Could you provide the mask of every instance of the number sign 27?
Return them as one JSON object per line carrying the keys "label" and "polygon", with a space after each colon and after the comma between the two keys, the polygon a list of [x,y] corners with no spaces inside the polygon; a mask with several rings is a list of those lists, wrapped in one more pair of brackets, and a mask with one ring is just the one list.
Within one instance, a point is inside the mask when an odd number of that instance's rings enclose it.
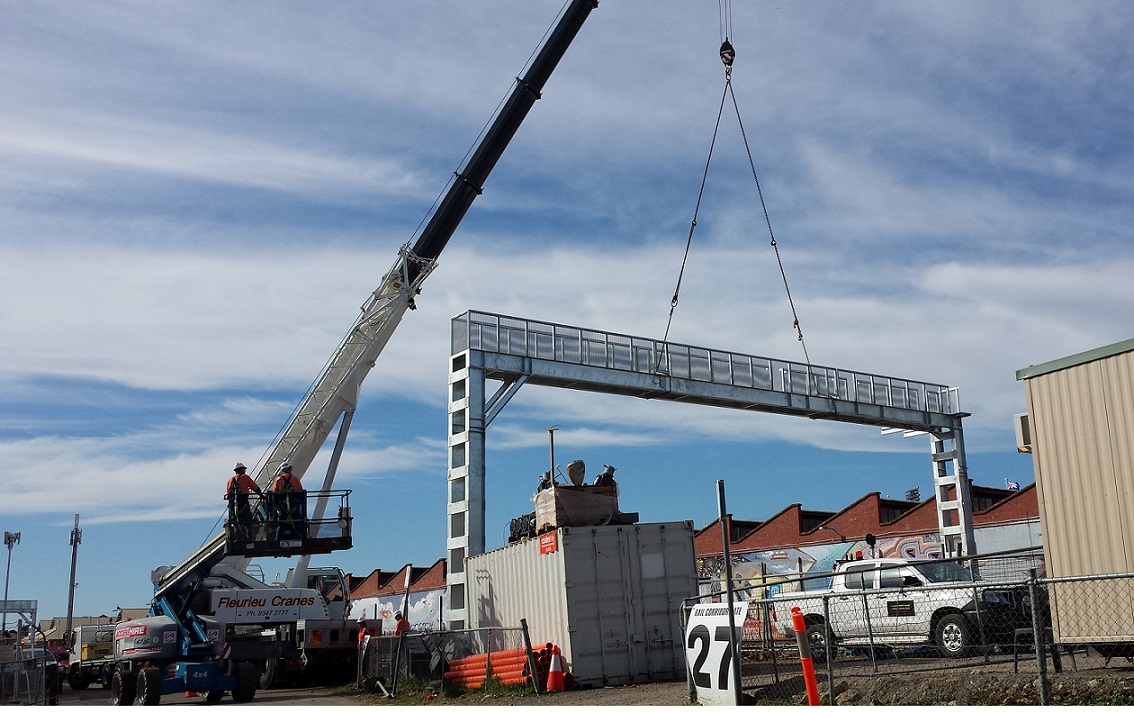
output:
{"label": "number sign 27", "polygon": [[[698,624],[689,630],[686,646],[692,651],[700,641],[700,648],[691,670],[694,684],[698,688],[713,688],[711,674],[703,668],[709,656],[711,646],[709,629],[704,624]],[[719,670],[716,689],[727,690],[731,680],[729,672],[733,658],[728,625],[715,627],[713,639],[718,642],[724,642],[724,647],[720,654]]]}
{"label": "number sign 27", "polygon": [[[736,705],[735,677],[732,671],[734,655],[729,633],[729,609],[727,604],[717,603],[697,604],[690,613],[687,623],[685,635],[686,659],[692,680],[697,692],[697,701],[703,705]],[[743,634],[743,624],[748,606],[746,602],[734,603],[732,620],[735,625],[735,641],[739,642]]]}

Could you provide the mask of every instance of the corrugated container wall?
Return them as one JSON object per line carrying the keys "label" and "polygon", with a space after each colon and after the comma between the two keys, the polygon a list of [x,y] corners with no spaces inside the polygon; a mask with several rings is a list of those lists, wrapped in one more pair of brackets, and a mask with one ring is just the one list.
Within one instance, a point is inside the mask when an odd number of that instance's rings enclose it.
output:
{"label": "corrugated container wall", "polygon": [[[1050,369],[1038,367],[1020,372],[1024,378],[1034,451],[1033,455],[1048,575],[1053,577],[1134,572],[1134,353],[1125,342],[1107,349],[1112,353],[1100,358],[1069,358],[1066,365],[1055,361]],[[1072,606],[1072,585],[1061,585],[1052,604],[1055,628],[1061,641],[1134,641],[1134,602],[1108,602],[1122,609],[1102,615],[1099,601]]]}
{"label": "corrugated container wall", "polygon": [[541,555],[538,537],[467,559],[470,627],[514,627],[526,619],[534,647],[549,642],[559,645],[572,674],[580,684],[613,685],[645,681],[675,680],[684,677],[684,649],[680,618],[681,601],[697,592],[692,522],[672,522],[614,526],[564,527],[557,530],[556,551]]}

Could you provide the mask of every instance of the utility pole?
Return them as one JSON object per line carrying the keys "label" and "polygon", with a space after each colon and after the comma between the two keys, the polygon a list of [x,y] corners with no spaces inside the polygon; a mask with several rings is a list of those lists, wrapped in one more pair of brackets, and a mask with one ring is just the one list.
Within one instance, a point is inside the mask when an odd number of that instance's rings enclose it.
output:
{"label": "utility pole", "polygon": [[73,643],[71,639],[73,628],[73,613],[74,597],[76,585],[76,570],[78,546],[81,542],[82,531],[78,528],[79,522],[79,514],[75,514],[75,524],[70,534],[70,544],[72,548],[69,597],[67,612],[67,620],[66,629],[64,633],[64,642],[70,648]]}
{"label": "utility pole", "polygon": [[14,533],[5,531],[4,536],[4,544],[8,549],[6,575],[5,579],[4,602],[4,609],[0,623],[0,639],[6,634],[6,617],[8,605],[8,592],[10,575],[11,553],[14,545],[19,543],[21,534],[19,531]]}

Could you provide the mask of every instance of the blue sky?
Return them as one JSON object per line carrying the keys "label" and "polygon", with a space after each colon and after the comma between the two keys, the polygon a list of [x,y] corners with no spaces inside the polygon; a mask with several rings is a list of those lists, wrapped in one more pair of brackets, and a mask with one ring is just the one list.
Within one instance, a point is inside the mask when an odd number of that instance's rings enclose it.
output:
{"label": "blue sky", "polygon": [[[23,533],[12,555],[10,597],[39,600],[41,617],[66,615],[72,516],[83,517],[75,614],[92,615],[149,602],[151,569],[179,562],[210,536],[222,512],[222,489],[233,462],[259,459],[434,201],[558,13],[559,2],[204,2],[5,3],[0,10],[0,516],[2,528]],[[737,3],[733,8],[734,90],[813,363],[960,387],[971,476],[981,486],[1033,481],[1029,457],[1015,454],[1011,416],[1026,408],[1016,369],[1130,338],[1134,167],[1133,7],[1123,2],[841,2]],[[337,484],[354,490],[356,547],[321,559],[359,573],[435,562],[444,549],[446,382],[450,317],[469,309],[661,338],[724,84],[718,2],[604,0],[585,25],[450,244],[365,386]],[[547,426],[557,425],[557,460],[617,465],[624,509],[645,521],[689,519],[702,526],[717,517],[715,479],[725,479],[732,513],[760,520],[791,504],[837,511],[870,490],[891,497],[932,490],[927,440],[884,436],[872,428],[527,387],[521,391],[488,432],[488,547],[500,546],[509,519],[530,510],[536,476],[547,466]],[[803,360],[735,119],[725,114],[670,337],[674,341],[784,359]],[[265,560],[269,578],[287,561]]]}

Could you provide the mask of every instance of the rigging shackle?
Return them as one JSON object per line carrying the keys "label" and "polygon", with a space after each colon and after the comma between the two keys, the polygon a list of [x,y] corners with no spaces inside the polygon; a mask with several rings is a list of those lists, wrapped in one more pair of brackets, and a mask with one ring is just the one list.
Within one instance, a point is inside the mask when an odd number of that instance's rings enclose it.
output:
{"label": "rigging shackle", "polygon": [[731,67],[735,58],[735,50],[727,38],[722,43],[719,52],[721,60],[726,67]]}

